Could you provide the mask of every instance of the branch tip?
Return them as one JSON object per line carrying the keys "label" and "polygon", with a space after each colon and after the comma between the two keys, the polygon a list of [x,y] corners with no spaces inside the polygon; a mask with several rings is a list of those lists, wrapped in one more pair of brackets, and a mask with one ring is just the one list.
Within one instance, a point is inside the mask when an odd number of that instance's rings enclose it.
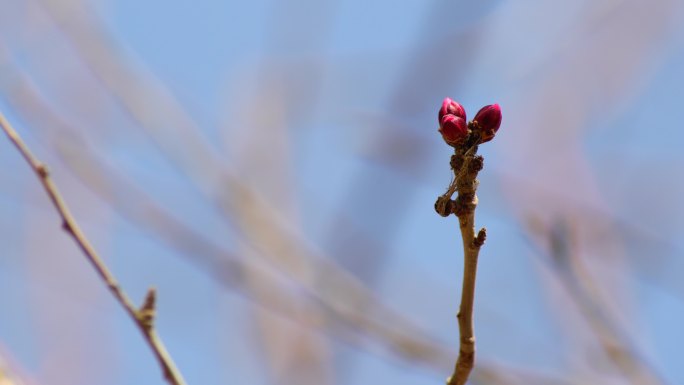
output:
{"label": "branch tip", "polygon": [[136,315],[142,326],[147,330],[152,329],[154,325],[154,321],[156,313],[156,289],[153,287],[148,290],[143,303],[141,307],[137,310]]}

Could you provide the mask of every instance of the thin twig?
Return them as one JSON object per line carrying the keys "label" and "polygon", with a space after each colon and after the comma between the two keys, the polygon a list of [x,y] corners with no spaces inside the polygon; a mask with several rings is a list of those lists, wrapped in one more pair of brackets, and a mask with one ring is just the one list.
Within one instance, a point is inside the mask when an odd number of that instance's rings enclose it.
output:
{"label": "thin twig", "polygon": [[140,330],[160,365],[165,379],[172,385],[185,385],[185,381],[164,346],[154,327],[155,299],[155,289],[150,289],[147,294],[143,306],[138,310],[118,283],[103,261],[80,229],[50,176],[47,166],[35,157],[2,113],[0,111],[0,126],[36,174],[62,220],[62,228],[70,234],[112,294],[133,320]]}
{"label": "thin twig", "polygon": [[[477,175],[483,166],[483,158],[477,154],[477,142],[479,138],[471,137],[470,141],[476,141],[469,146],[458,147],[452,157],[451,164],[454,173],[454,177],[446,193],[438,198],[435,208],[440,215],[447,216],[453,213],[458,216],[463,245],[464,257],[464,267],[461,300],[458,316],[460,338],[459,353],[453,373],[447,380],[447,385],[464,385],[467,381],[474,366],[475,352],[475,343],[473,319],[473,310],[477,265],[480,248],[484,243],[486,236],[486,229],[483,228],[475,235],[475,211],[478,201],[476,194],[478,184]],[[455,191],[459,192],[456,200],[450,200]]]}

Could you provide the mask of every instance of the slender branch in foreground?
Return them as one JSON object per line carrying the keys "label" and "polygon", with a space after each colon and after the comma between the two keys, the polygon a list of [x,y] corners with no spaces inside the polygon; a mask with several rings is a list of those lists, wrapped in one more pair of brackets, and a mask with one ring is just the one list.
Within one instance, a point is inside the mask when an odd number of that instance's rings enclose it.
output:
{"label": "slender branch in foreground", "polygon": [[[474,366],[475,356],[475,342],[473,318],[473,312],[477,266],[480,249],[486,238],[486,229],[482,228],[475,235],[475,211],[478,201],[476,191],[479,183],[477,176],[484,163],[483,157],[477,155],[478,145],[492,139],[501,124],[501,113],[498,105],[485,106],[478,112],[473,121],[466,125],[465,111],[461,105],[446,97],[439,114],[440,132],[447,143],[456,149],[450,161],[454,176],[446,193],[439,197],[434,205],[437,213],[445,217],[454,214],[458,217],[464,252],[464,267],[460,308],[457,316],[460,336],[459,353],[453,373],[447,380],[447,385],[465,385]],[[458,191],[457,199],[452,200],[451,196]]]}
{"label": "slender branch in foreground", "polygon": [[51,178],[47,166],[35,157],[2,113],[0,111],[0,126],[36,174],[62,220],[62,228],[70,234],[112,294],[125,310],[139,328],[161,367],[165,380],[172,385],[185,385],[185,381],[173,361],[156,332],[154,325],[156,296],[156,292],[153,288],[149,290],[142,306],[138,310],[129,298],[85,236],[79,227]]}
{"label": "slender branch in foreground", "polygon": [[476,176],[483,166],[483,157],[476,155],[477,149],[476,144],[467,151],[458,148],[452,158],[452,165],[457,176],[452,183],[458,193],[456,200],[450,200],[451,196],[444,195],[437,200],[440,205],[446,203],[454,214],[458,216],[463,245],[464,265],[461,300],[458,316],[460,339],[459,355],[452,375],[447,381],[447,385],[461,385],[465,384],[474,366],[475,350],[475,343],[473,319],[473,312],[477,266],[480,249],[486,238],[486,231],[483,227],[475,236],[475,211],[478,201],[476,194],[478,183]]}

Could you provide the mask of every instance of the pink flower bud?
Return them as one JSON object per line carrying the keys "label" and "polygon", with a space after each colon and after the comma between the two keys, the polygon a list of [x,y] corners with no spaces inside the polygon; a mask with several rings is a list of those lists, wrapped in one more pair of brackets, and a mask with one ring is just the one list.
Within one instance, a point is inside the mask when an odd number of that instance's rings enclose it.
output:
{"label": "pink flower bud", "polygon": [[492,105],[488,105],[480,109],[473,120],[476,122],[481,138],[481,143],[490,141],[494,136],[500,127],[502,119],[502,115],[500,107],[497,103]]}
{"label": "pink flower bud", "polygon": [[468,132],[466,121],[462,118],[451,114],[443,115],[440,126],[439,131],[446,143],[452,146],[456,146],[462,143],[466,139]]}
{"label": "pink flower bud", "polygon": [[441,124],[443,117],[450,114],[461,118],[466,121],[466,113],[463,106],[451,99],[450,97],[445,98],[439,111],[439,116],[438,116],[440,124]]}

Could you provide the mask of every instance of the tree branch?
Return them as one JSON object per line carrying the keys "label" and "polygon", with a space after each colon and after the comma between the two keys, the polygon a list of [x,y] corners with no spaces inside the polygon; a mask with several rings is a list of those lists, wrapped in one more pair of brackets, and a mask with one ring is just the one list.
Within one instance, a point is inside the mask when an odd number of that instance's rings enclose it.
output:
{"label": "tree branch", "polygon": [[62,220],[62,226],[65,231],[70,234],[111,293],[133,320],[140,330],[160,365],[165,379],[172,385],[185,385],[185,381],[164,346],[154,327],[155,299],[155,289],[149,289],[142,307],[138,310],[134,305],[80,229],[50,176],[47,166],[35,157],[2,113],[0,111],[0,126],[17,149],[36,174]]}
{"label": "tree branch", "polygon": [[[438,198],[434,208],[440,215],[447,216],[453,213],[458,216],[464,255],[464,267],[461,300],[458,316],[460,339],[458,356],[453,373],[447,380],[447,385],[464,385],[467,381],[474,366],[475,354],[475,341],[473,319],[473,308],[478,257],[480,249],[486,238],[486,229],[483,228],[475,235],[475,211],[478,201],[476,194],[478,185],[477,174],[483,167],[483,158],[477,154],[477,141],[479,137],[471,136],[465,145],[457,147],[450,163],[455,175],[446,193]],[[454,192],[458,192],[457,200],[450,200]]]}

